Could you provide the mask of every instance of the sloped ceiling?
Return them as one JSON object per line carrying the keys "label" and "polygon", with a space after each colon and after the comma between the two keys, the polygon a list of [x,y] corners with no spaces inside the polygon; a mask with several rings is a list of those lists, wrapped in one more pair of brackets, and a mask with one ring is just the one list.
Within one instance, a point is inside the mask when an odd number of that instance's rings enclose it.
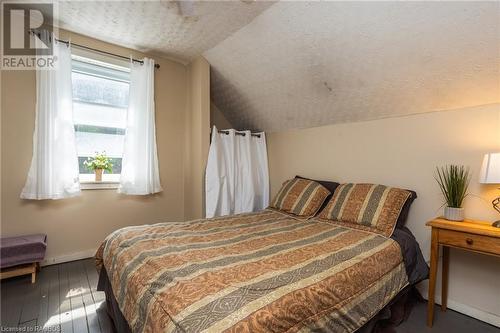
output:
{"label": "sloped ceiling", "polygon": [[279,2],[271,6],[247,25],[203,54],[212,66],[212,100],[235,127],[273,131],[292,128],[309,127],[341,122],[350,122],[494,103],[500,103],[500,2]]}
{"label": "sloped ceiling", "polygon": [[264,10],[273,4],[273,2],[231,1],[189,1],[144,0],[140,1],[60,1],[58,8],[59,14],[56,21],[57,25],[62,28],[109,42],[146,52],[170,57],[184,62],[188,62],[205,51],[211,48],[248,23]]}

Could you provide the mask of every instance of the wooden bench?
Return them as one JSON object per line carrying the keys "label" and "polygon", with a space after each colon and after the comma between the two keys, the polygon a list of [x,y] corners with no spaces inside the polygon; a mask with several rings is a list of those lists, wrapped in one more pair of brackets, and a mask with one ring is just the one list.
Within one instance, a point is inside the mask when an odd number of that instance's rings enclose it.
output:
{"label": "wooden bench", "polygon": [[32,235],[21,236],[0,238],[0,280],[17,276],[31,274],[31,282],[36,283],[36,273],[40,268],[39,263],[44,259],[47,245],[47,236],[44,234],[36,234]]}

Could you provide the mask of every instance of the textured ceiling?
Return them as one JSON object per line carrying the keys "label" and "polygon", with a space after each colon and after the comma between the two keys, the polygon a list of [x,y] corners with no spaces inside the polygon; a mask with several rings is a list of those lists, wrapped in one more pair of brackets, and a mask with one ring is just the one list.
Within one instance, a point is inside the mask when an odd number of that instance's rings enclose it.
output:
{"label": "textured ceiling", "polygon": [[59,1],[59,27],[109,42],[146,52],[164,55],[187,62],[211,48],[237,30],[248,23],[255,17],[272,4],[272,2],[246,1],[176,1],[155,0],[151,1]]}
{"label": "textured ceiling", "polygon": [[272,131],[284,129],[310,127],[333,123],[365,120],[500,102],[500,2],[279,2],[271,6],[247,25],[204,54],[212,67],[212,100],[235,127]]}

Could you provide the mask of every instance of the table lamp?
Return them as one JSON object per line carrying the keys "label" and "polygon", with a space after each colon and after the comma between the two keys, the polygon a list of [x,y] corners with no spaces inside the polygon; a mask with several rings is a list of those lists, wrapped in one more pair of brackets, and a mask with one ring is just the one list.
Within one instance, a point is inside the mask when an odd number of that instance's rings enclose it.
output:
{"label": "table lamp", "polygon": [[[489,153],[485,154],[482,165],[480,175],[480,183],[485,184],[500,184],[500,153]],[[500,197],[497,197],[492,201],[493,207],[496,211],[500,213]],[[493,223],[493,226],[500,228],[500,220]]]}

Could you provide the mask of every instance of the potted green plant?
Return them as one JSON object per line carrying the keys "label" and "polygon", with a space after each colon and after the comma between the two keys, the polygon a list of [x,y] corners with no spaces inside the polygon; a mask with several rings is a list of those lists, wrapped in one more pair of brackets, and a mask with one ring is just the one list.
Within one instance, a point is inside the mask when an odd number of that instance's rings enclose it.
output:
{"label": "potted green plant", "polygon": [[456,221],[464,221],[464,210],[462,206],[464,200],[468,193],[468,188],[470,181],[470,171],[468,167],[457,165],[450,165],[439,168],[438,166],[435,178],[445,199],[444,217],[449,220]]}
{"label": "potted green plant", "polygon": [[103,171],[107,171],[108,173],[112,173],[112,169],[113,165],[110,158],[104,153],[106,152],[98,153],[96,151],[96,155],[87,159],[84,163],[85,167],[89,170],[95,172],[95,181],[102,181],[102,177]]}

